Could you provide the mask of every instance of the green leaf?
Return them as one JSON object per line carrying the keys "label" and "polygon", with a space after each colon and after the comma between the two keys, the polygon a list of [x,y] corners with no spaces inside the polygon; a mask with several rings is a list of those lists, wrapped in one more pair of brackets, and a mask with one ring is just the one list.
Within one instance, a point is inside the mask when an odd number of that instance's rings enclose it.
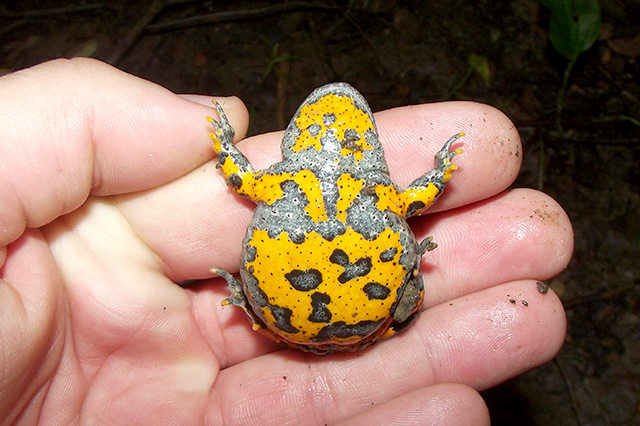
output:
{"label": "green leaf", "polygon": [[552,13],[550,23],[550,39],[555,49],[572,62],[576,61],[579,55],[590,48],[596,40],[600,32],[601,14],[599,4],[597,0],[541,0],[542,4],[551,10]]}

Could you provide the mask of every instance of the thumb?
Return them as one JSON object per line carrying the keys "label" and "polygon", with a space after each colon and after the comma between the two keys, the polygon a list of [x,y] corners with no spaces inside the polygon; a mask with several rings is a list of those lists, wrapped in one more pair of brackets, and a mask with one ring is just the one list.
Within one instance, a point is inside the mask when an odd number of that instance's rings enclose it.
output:
{"label": "thumb", "polygon": [[[0,78],[0,154],[2,161],[0,168],[0,222],[6,230],[0,236],[0,248],[19,238],[26,227],[39,227],[79,207],[90,194],[99,195],[119,194],[153,188],[187,173],[213,157],[211,142],[207,135],[211,130],[205,118],[213,112],[212,108],[182,98],[155,84],[127,74],[96,60],[78,58],[70,60],[55,60]],[[248,123],[247,110],[238,98],[226,98],[222,103],[239,139],[243,137]]]}

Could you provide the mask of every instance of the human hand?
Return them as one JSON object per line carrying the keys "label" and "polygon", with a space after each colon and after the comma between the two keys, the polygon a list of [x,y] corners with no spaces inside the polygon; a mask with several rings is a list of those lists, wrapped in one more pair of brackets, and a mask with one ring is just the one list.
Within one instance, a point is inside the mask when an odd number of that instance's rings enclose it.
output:
{"label": "human hand", "polygon": [[[214,114],[207,97],[183,99],[159,87],[92,60],[53,61],[0,79],[1,150],[0,201],[1,246],[0,293],[0,417],[4,424],[288,424],[383,424],[402,419],[407,424],[489,424],[485,406],[477,393],[550,360],[564,340],[565,318],[561,303],[553,292],[539,294],[535,281],[552,278],[567,265],[572,251],[572,229],[564,212],[549,196],[528,189],[503,192],[518,173],[522,153],[517,133],[507,118],[495,109],[475,103],[446,103],[399,108],[375,114],[393,180],[403,186],[432,167],[433,154],[450,135],[464,130],[463,154],[456,157],[457,169],[444,194],[425,216],[410,221],[418,239],[432,234],[439,247],[423,257],[426,308],[415,325],[401,335],[360,352],[321,357],[282,349],[252,330],[241,309],[219,306],[229,292],[220,277],[184,290],[173,282],[209,278],[211,266],[238,270],[241,241],[252,210],[251,202],[238,198],[226,186],[220,171],[215,169],[206,116]],[[281,132],[248,138],[239,145],[258,170],[278,160]],[[246,109],[236,98],[220,100],[239,140],[249,124]]]}

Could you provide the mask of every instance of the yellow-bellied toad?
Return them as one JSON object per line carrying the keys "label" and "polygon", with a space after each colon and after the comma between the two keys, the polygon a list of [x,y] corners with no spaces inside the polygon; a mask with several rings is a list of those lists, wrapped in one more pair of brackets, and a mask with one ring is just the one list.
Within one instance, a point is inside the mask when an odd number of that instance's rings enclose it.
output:
{"label": "yellow-bellied toad", "polygon": [[419,314],[423,295],[423,284],[420,262],[423,253],[436,247],[429,237],[418,244],[405,218],[422,212],[435,202],[456,166],[450,160],[462,150],[451,150],[452,143],[463,133],[452,136],[435,156],[436,167],[401,191],[391,180],[371,110],[362,95],[347,83],[334,83],[318,88],[302,103],[286,130],[282,144],[283,161],[256,173],[246,158],[233,144],[234,132],[220,106],[214,102],[220,117],[219,122],[209,118],[216,131],[211,134],[219,166],[225,174],[228,185],[239,194],[256,202],[257,206],[244,239],[240,273],[242,282],[223,270],[211,269],[228,281],[232,295],[222,303],[242,306],[254,323],[254,328],[276,341],[319,354],[340,350],[354,350],[394,335],[410,326]]}

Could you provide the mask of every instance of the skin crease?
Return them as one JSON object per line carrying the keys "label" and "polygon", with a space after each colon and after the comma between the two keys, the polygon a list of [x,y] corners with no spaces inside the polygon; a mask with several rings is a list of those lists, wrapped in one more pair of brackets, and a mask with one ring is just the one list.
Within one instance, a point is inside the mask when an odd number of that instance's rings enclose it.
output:
{"label": "skin crease", "polygon": [[[563,343],[566,326],[564,309],[554,292],[538,293],[535,280],[547,280],[565,269],[573,250],[573,230],[563,209],[545,194],[529,189],[504,190],[517,176],[522,156],[519,137],[512,123],[501,112],[482,104],[456,102],[396,108],[375,115],[393,181],[403,186],[432,167],[434,154],[449,136],[463,130],[467,135],[455,145],[465,151],[454,159],[458,167],[442,196],[428,214],[410,221],[418,239],[432,234],[439,247],[422,258],[426,289],[424,311],[414,326],[402,334],[363,351],[321,357],[280,348],[252,330],[241,309],[219,306],[228,291],[223,281],[207,272],[213,266],[238,271],[242,238],[254,205],[230,192],[215,164],[206,115],[216,116],[208,97],[179,97],[158,86],[126,74],[92,59],[56,60],[0,78],[0,206],[0,262],[0,424],[133,424],[306,425],[339,424],[490,424],[487,409],[478,392],[551,360]],[[238,144],[257,170],[278,160],[282,131],[250,138]],[[248,125],[248,112],[237,98],[219,99],[236,132],[236,140],[241,139]],[[184,290],[173,283],[189,279],[207,279],[200,284]]]}

